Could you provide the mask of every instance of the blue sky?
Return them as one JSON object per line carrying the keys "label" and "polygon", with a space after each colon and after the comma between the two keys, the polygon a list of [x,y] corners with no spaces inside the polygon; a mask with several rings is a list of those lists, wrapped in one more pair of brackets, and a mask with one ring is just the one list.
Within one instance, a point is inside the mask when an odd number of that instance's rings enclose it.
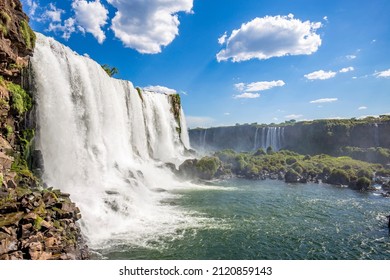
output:
{"label": "blue sky", "polygon": [[390,0],[326,0],[321,1],[296,0],[292,1],[234,0],[74,0],[49,1],[41,0],[22,0],[23,6],[30,18],[30,23],[34,30],[55,38],[80,54],[87,54],[99,63],[117,67],[121,73],[115,77],[132,81],[135,86],[168,91],[173,90],[181,93],[183,107],[190,127],[229,125],[237,123],[279,123],[290,119],[305,120],[324,118],[347,118],[390,113]]}

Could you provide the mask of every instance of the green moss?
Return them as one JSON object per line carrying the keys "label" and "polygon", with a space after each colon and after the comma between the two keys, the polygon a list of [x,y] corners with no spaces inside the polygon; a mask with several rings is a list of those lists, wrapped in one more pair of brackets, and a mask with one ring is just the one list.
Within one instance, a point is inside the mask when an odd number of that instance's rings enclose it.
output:
{"label": "green moss", "polygon": [[0,32],[4,35],[2,36],[7,36],[9,31],[9,25],[11,21],[11,17],[4,11],[0,11]]}
{"label": "green moss", "polygon": [[7,124],[5,125],[6,133],[6,138],[9,139],[9,138],[13,133],[14,132],[12,126],[11,126]]}
{"label": "green moss", "polygon": [[33,226],[36,231],[39,231],[41,229],[41,225],[43,221],[43,217],[42,219],[40,216],[36,216],[38,217],[34,220],[34,224]]}
{"label": "green moss", "polygon": [[25,20],[22,20],[20,23],[20,31],[25,42],[27,48],[32,50],[35,46],[36,35]]}
{"label": "green moss", "polygon": [[6,85],[7,89],[11,92],[11,108],[12,108],[17,111],[19,115],[21,115],[28,111],[32,108],[32,98],[28,95],[26,91],[21,88],[20,85],[15,84],[11,82],[10,82]]}
{"label": "green moss", "polygon": [[2,173],[0,173],[0,187],[2,187],[4,179],[4,177]]}

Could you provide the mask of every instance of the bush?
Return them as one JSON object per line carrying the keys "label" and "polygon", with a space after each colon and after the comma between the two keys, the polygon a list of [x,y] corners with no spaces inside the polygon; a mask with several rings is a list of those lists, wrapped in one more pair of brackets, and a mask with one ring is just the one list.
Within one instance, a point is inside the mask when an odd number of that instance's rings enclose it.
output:
{"label": "bush", "polygon": [[286,160],[286,162],[289,166],[290,165],[294,163],[297,162],[296,158],[292,157],[288,157]]}
{"label": "bush", "polygon": [[370,187],[371,183],[371,180],[369,178],[365,177],[362,177],[358,178],[358,179],[356,183],[357,188],[361,190],[366,190]]}
{"label": "bush", "polygon": [[266,151],[265,153],[264,149],[260,148],[252,155],[257,156],[266,155]]}
{"label": "bush", "polygon": [[200,177],[203,179],[210,179],[214,176],[221,164],[220,160],[218,158],[214,157],[203,157],[203,158],[199,160],[196,164],[196,168],[199,173]]}
{"label": "bush", "polygon": [[12,83],[8,83],[7,85],[7,89],[11,92],[12,96],[11,97],[11,108],[12,108],[17,111],[19,115],[21,115],[26,112],[30,110],[32,106],[32,101],[31,97],[27,94],[25,90],[24,90],[18,85]]}
{"label": "bush", "polygon": [[349,176],[344,170],[340,169],[333,169],[328,180],[328,183],[338,185],[348,185],[350,181],[350,177]]}
{"label": "bush", "polygon": [[22,20],[20,23],[20,31],[22,35],[25,42],[27,48],[32,50],[35,46],[36,35],[35,34],[32,30],[28,24],[25,20]]}

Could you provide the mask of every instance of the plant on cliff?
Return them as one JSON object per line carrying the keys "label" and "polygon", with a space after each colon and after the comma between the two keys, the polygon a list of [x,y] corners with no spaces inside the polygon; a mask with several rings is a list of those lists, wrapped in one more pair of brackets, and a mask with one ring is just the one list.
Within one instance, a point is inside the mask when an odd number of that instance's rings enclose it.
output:
{"label": "plant on cliff", "polygon": [[10,20],[11,22],[11,17],[4,11],[0,11],[0,32],[4,35],[2,36],[6,36],[8,35]]}
{"label": "plant on cliff", "polygon": [[27,48],[31,50],[34,49],[35,46],[36,36],[34,32],[25,20],[22,20],[20,23],[20,31],[23,38],[25,42]]}
{"label": "plant on cliff", "polygon": [[111,77],[115,76],[114,75],[119,73],[119,71],[116,67],[112,67],[106,64],[105,64],[101,65],[101,66],[106,73]]}
{"label": "plant on cliff", "polygon": [[12,94],[11,99],[11,107],[18,112],[19,115],[23,115],[25,112],[29,111],[32,107],[32,100],[25,90],[24,90],[18,85],[10,82],[8,83],[7,84],[7,88],[11,93]]}

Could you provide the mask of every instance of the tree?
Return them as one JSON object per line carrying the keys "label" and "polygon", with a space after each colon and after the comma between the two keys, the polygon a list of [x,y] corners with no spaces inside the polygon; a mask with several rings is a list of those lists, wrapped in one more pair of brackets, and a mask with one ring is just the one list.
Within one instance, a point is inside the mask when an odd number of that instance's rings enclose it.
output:
{"label": "tree", "polygon": [[114,75],[119,73],[119,71],[116,67],[112,67],[106,64],[105,64],[101,65],[101,66],[106,73],[111,77],[115,76]]}

